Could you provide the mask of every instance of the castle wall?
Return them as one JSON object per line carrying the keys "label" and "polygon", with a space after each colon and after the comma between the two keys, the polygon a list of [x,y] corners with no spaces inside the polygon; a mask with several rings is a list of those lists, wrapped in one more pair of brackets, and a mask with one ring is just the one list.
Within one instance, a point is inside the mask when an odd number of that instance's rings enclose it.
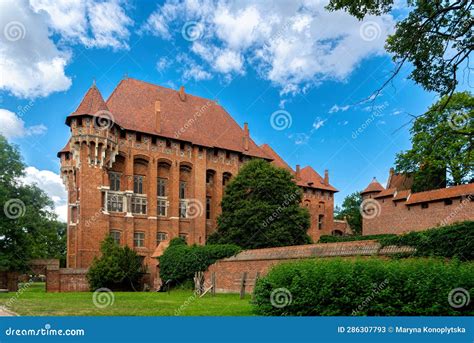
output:
{"label": "castle wall", "polygon": [[[71,119],[71,153],[61,153],[61,174],[68,189],[69,209],[68,217],[67,268],[88,268],[95,257],[100,256],[100,244],[112,231],[120,236],[120,244],[130,246],[141,256],[152,281],[157,275],[157,258],[152,256],[158,244],[157,233],[165,234],[167,240],[180,236],[185,237],[188,244],[205,244],[208,236],[215,231],[225,184],[229,178],[237,174],[240,166],[250,158],[230,151],[209,149],[174,140],[137,134],[127,131],[125,135],[116,127],[103,129],[95,127],[92,118]],[[327,191],[307,190],[303,196],[311,214],[311,228],[308,232],[315,242],[321,234],[330,234],[332,230],[333,206],[333,194]],[[158,214],[157,177],[165,179],[167,184],[165,200],[167,204],[165,217]],[[119,174],[120,189],[115,191],[110,188],[110,171]],[[142,195],[134,193],[134,175],[142,178]],[[146,201],[146,212],[136,213],[134,205],[137,200]],[[122,211],[114,211],[107,205],[114,199],[120,199]],[[180,216],[180,200],[186,200],[188,211],[186,218]],[[180,199],[180,182],[186,182],[185,198]],[[135,244],[136,233],[143,234],[143,244]],[[206,219],[206,205],[208,197],[210,205],[210,217]],[[206,180],[208,172],[214,176]],[[318,224],[322,214],[322,225]]]}
{"label": "castle wall", "polygon": [[[474,203],[472,200],[474,196],[468,197],[459,197],[452,199],[452,204],[446,204],[444,200],[428,202],[422,206],[422,203],[407,205],[405,200],[397,201],[393,201],[393,197],[388,197],[372,199],[375,205],[374,213],[368,213],[368,215],[363,215],[363,235],[386,234],[400,234],[412,231],[420,231],[435,227],[442,226],[458,222],[474,219]],[[369,199],[366,195],[363,199]]]}

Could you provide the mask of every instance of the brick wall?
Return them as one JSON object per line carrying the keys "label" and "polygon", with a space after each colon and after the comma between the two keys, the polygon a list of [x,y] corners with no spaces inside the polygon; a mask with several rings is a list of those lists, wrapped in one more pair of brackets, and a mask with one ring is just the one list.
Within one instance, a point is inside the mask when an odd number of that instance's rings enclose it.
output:
{"label": "brick wall", "polygon": [[46,292],[72,292],[89,291],[89,286],[86,277],[87,269],[57,268],[59,269],[48,269],[46,276]]}
{"label": "brick wall", "polygon": [[246,292],[252,292],[255,282],[257,276],[264,276],[272,266],[283,262],[301,259],[318,257],[322,258],[339,257],[371,256],[376,255],[382,256],[390,254],[405,252],[412,252],[414,249],[407,247],[388,247],[382,248],[378,242],[374,241],[359,241],[355,242],[330,243],[274,248],[247,250],[242,252],[235,256],[221,260],[210,266],[205,273],[205,281],[206,285],[210,285],[213,274],[215,277],[216,291],[221,293],[240,292],[242,277],[246,274]]}
{"label": "brick wall", "polygon": [[428,208],[423,208],[421,203],[408,205],[405,204],[405,200],[398,201],[394,201],[392,197],[370,199],[377,204],[374,215],[363,216],[363,235],[384,234],[400,234],[412,231],[420,231],[435,227],[451,224],[457,222],[469,220],[474,220],[474,203],[470,197],[459,197],[452,200],[452,204],[446,205],[444,200],[431,202],[427,203]]}

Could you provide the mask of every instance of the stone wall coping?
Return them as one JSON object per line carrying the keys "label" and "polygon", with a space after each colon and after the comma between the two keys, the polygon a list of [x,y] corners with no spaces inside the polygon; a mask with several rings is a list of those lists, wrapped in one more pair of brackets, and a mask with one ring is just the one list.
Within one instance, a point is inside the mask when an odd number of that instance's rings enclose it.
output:
{"label": "stone wall coping", "polygon": [[87,268],[60,268],[59,271],[60,274],[86,274],[88,270]]}
{"label": "stone wall coping", "polygon": [[400,253],[411,253],[416,250],[411,247],[387,246],[382,248],[380,244],[375,240],[367,240],[365,241],[358,241],[327,243],[323,243],[283,247],[245,250],[234,256],[220,260],[220,262],[271,260],[281,260],[296,259],[316,257],[333,257],[356,256],[361,256],[384,255]]}

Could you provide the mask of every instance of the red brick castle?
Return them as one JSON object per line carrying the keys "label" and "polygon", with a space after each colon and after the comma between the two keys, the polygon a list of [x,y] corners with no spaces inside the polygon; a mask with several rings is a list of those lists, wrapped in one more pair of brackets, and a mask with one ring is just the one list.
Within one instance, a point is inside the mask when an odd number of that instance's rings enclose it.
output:
{"label": "red brick castle", "polygon": [[225,186],[245,162],[253,158],[265,159],[295,174],[295,181],[304,191],[302,206],[307,206],[311,214],[311,226],[308,233],[316,242],[321,234],[344,234],[345,226],[337,223],[338,230],[334,229],[333,213],[335,188],[330,185],[327,170],[322,178],[312,167],[291,169],[268,145],[257,146],[250,136],[247,123],[242,129],[216,101],[186,94],[183,87],[178,91],[133,79],[127,78],[121,81],[105,102],[95,84],[89,89],[75,112],[71,113],[66,120],[71,132],[70,142],[57,154],[61,161],[61,174],[68,191],[68,221],[67,264],[68,268],[87,268],[99,253],[101,241],[110,234],[119,244],[133,247],[142,258],[153,281],[157,273],[157,257],[172,237],[182,236],[191,244],[204,244],[207,238],[216,228],[216,219],[220,212],[220,204]]}

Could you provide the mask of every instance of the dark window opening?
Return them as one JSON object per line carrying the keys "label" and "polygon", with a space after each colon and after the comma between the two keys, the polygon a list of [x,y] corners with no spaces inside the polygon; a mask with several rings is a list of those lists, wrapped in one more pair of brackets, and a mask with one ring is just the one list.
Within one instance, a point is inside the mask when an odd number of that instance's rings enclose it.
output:
{"label": "dark window opening", "polygon": [[169,148],[171,147],[171,141],[168,139],[166,139],[166,147]]}
{"label": "dark window opening", "polygon": [[212,198],[208,197],[206,199],[206,219],[211,219],[211,199]]}
{"label": "dark window opening", "polygon": [[137,142],[141,142],[142,138],[142,137],[140,133],[136,133],[136,140]]}
{"label": "dark window opening", "polygon": [[156,145],[157,141],[157,138],[156,137],[152,137],[151,140],[152,144],[155,145]]}
{"label": "dark window opening", "polygon": [[125,130],[121,130],[120,133],[120,138],[121,138],[125,139],[126,137],[126,131]]}
{"label": "dark window opening", "polygon": [[452,199],[445,199],[444,202],[445,205],[452,205],[453,202]]}
{"label": "dark window opening", "polygon": [[422,203],[421,206],[422,209],[425,209],[429,207],[428,203]]}

